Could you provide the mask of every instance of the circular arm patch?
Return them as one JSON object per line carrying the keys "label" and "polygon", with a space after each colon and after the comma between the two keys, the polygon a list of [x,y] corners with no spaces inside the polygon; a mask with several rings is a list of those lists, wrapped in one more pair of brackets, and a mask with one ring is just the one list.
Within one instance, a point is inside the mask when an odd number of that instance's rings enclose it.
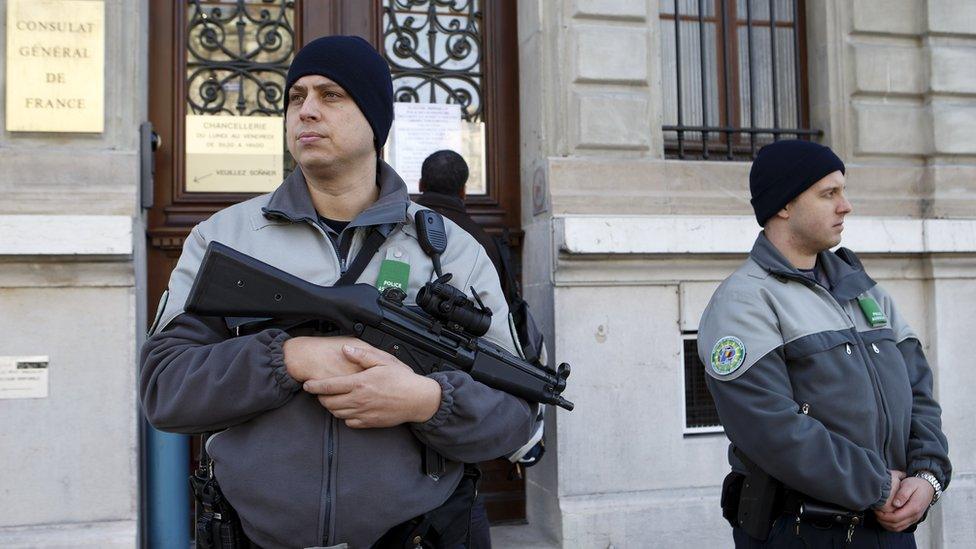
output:
{"label": "circular arm patch", "polygon": [[730,374],[736,370],[743,364],[746,353],[746,348],[744,343],[740,339],[733,336],[725,336],[718,340],[713,348],[710,361],[712,369],[719,375],[726,375]]}

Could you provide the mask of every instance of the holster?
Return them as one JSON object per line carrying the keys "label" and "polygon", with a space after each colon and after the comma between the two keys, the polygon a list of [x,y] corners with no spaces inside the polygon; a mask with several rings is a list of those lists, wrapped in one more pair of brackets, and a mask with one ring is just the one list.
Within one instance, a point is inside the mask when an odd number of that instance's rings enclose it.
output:
{"label": "holster", "polygon": [[750,536],[761,541],[765,541],[779,512],[779,507],[778,503],[781,484],[766,473],[756,474],[750,470],[750,474],[743,479],[737,516],[738,525]]}
{"label": "holster", "polygon": [[469,542],[471,519],[471,510],[478,493],[478,486],[481,474],[477,466],[472,464],[465,464],[463,476],[456,489],[442,505],[426,513],[392,528],[379,540],[370,549],[435,549],[445,547],[467,546]]}
{"label": "holster", "polygon": [[763,542],[767,539],[773,524],[782,510],[783,485],[778,481],[766,473],[736,448],[734,453],[746,467],[748,474],[743,476],[739,493],[735,524],[750,536]]}
{"label": "holster", "polygon": [[[195,539],[197,549],[248,549],[251,545],[243,531],[238,515],[223,495],[211,468],[211,463],[202,446],[200,466],[189,478],[191,491],[196,501]],[[205,446],[205,439],[200,443]]]}
{"label": "holster", "polygon": [[723,482],[720,504],[722,509],[722,515],[729,523],[734,528],[739,526],[738,521],[738,511],[742,485],[746,475],[733,471],[726,476]]}

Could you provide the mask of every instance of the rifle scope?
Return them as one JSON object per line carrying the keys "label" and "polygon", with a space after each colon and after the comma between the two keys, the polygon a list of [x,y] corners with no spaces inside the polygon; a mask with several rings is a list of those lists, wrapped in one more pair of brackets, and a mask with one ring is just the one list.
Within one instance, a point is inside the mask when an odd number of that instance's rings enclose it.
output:
{"label": "rifle scope", "polygon": [[481,336],[488,332],[491,322],[491,311],[487,309],[479,309],[472,303],[464,293],[452,286],[438,279],[424,285],[417,293],[416,302],[426,313],[440,320],[458,325],[465,331],[475,336]]}

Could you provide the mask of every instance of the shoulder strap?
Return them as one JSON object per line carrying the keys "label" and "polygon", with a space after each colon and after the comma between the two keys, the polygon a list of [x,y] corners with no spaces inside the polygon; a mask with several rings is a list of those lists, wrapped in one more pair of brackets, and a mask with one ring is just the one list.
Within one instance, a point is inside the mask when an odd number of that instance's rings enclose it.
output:
{"label": "shoulder strap", "polygon": [[369,230],[362,247],[353,262],[334,284],[336,286],[340,286],[354,284],[386,239],[382,232],[375,226]]}
{"label": "shoulder strap", "polygon": [[503,229],[502,237],[493,237],[492,239],[500,258],[504,272],[500,274],[504,278],[502,286],[507,286],[504,290],[506,294],[506,301],[510,304],[514,303],[520,296],[520,290],[511,262],[511,250],[509,246],[510,239],[509,230],[507,227]]}

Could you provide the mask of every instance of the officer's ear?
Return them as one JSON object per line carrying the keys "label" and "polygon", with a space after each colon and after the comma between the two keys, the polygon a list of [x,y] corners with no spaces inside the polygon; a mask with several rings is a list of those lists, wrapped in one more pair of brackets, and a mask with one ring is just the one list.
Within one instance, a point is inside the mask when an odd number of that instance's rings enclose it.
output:
{"label": "officer's ear", "polygon": [[776,213],[776,217],[786,220],[789,219],[792,205],[793,205],[793,201],[787,203],[783,208]]}

